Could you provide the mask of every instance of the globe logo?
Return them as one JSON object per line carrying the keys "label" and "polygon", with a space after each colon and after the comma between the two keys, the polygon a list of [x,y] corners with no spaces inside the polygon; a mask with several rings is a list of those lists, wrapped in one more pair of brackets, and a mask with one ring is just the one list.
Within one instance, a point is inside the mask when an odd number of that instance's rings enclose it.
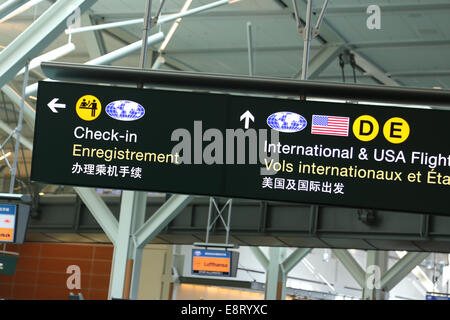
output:
{"label": "globe logo", "polygon": [[105,107],[105,111],[108,115],[114,119],[124,121],[134,121],[139,119],[143,117],[145,113],[145,109],[139,104],[135,102],[127,100],[117,100],[119,101],[114,101],[110,103]]}
{"label": "globe logo", "polygon": [[270,115],[267,119],[267,123],[269,127],[273,129],[281,132],[290,133],[297,132],[303,130],[307,126],[307,122],[305,118],[297,113],[290,112],[286,112],[278,112]]}

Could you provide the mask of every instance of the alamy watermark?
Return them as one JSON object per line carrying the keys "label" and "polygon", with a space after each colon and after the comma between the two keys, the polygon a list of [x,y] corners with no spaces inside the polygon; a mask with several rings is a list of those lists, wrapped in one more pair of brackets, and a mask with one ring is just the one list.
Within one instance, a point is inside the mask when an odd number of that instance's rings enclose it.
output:
{"label": "alamy watermark", "polygon": [[367,14],[370,14],[366,21],[366,25],[369,30],[380,30],[381,28],[381,10],[379,6],[377,5],[369,5],[366,10]]}
{"label": "alamy watermark", "polygon": [[[179,128],[173,131],[171,135],[171,141],[178,142],[172,149],[171,154],[179,154],[178,160],[178,164],[205,164],[209,165],[220,164],[256,164],[259,162],[263,166],[268,162],[277,162],[279,159],[279,154],[275,152],[269,152],[267,145],[275,145],[279,143],[279,132],[275,130],[261,129],[225,129],[224,131],[216,128],[210,128],[204,131],[202,121],[194,121],[193,128],[193,134],[187,128]],[[276,171],[265,166],[261,170],[261,174],[268,175],[274,175]]]}
{"label": "alamy watermark", "polygon": [[367,267],[366,274],[367,274],[366,279],[366,287],[370,290],[377,289],[381,289],[381,270],[379,266],[375,265],[370,265]]}
{"label": "alamy watermark", "polygon": [[66,274],[72,274],[67,278],[66,285],[69,290],[71,290],[75,289],[80,290],[81,288],[81,270],[79,266],[77,265],[69,265],[66,270]]}

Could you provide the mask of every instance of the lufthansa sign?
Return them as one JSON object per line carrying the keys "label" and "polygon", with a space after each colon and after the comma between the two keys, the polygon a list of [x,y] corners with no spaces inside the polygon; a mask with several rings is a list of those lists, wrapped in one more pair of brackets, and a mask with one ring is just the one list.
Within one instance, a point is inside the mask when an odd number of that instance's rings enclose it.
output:
{"label": "lufthansa sign", "polygon": [[450,189],[450,150],[447,143],[449,115],[448,111],[305,101],[300,100],[167,90],[139,89],[50,82],[39,82],[31,179],[44,183],[231,197],[427,213],[450,214],[447,202]]}

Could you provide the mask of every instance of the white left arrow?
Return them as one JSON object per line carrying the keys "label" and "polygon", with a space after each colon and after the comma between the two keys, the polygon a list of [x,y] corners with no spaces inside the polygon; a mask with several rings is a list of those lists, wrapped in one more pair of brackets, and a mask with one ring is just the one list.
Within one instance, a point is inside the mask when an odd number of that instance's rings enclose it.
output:
{"label": "white left arrow", "polygon": [[66,106],[66,105],[61,103],[57,103],[57,100],[58,102],[59,98],[54,98],[53,100],[48,103],[48,107],[50,108],[52,112],[57,113],[58,113],[57,109],[55,108],[65,108]]}
{"label": "white left arrow", "polygon": [[248,129],[249,127],[249,121],[252,120],[250,121],[254,122],[254,116],[247,110],[246,112],[241,115],[240,120],[241,121],[245,119],[245,123],[244,124],[245,129]]}

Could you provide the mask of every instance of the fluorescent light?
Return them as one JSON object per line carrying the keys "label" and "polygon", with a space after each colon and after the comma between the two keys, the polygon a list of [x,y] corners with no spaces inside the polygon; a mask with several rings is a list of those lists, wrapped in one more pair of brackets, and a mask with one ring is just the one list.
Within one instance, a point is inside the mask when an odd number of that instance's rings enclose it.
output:
{"label": "fluorescent light", "polygon": [[29,98],[33,100],[37,100],[37,97],[35,96],[29,96]]}
{"label": "fluorescent light", "polygon": [[182,20],[180,19],[178,19],[172,26],[163,42],[160,47],[159,50],[160,51],[164,51],[166,48],[173,35],[178,27],[179,23],[179,20]]}
{"label": "fluorescent light", "polygon": [[[236,0],[221,0],[214,2],[188,10],[188,11],[165,15],[161,16],[157,21],[156,25],[160,25],[166,23],[176,20],[178,18],[191,15],[197,13],[223,5],[233,3],[238,1]],[[135,24],[139,24],[143,23],[144,19],[142,18],[137,19],[122,21],[111,23],[107,23],[96,25],[67,29],[65,31],[66,34],[72,34],[90,31],[100,30],[110,28],[114,28],[122,26],[130,25]]]}
{"label": "fluorescent light", "polygon": [[11,153],[12,152],[9,152],[5,154],[1,156],[0,155],[0,160],[2,160],[8,157]]}
{"label": "fluorescent light", "polygon": [[45,193],[43,192],[39,192],[40,197],[41,196],[45,195]]}
{"label": "fluorescent light", "polygon": [[[173,24],[170,29],[165,39],[161,45],[159,49],[160,52],[165,50],[168,44],[179,25],[180,21],[181,23],[182,18],[178,18]],[[183,6],[180,12],[181,13],[183,13],[187,11],[192,2],[192,0],[187,0]]]}
{"label": "fluorescent light", "polygon": [[[405,104],[397,103],[380,102],[368,101],[358,100],[354,102],[356,102],[359,104],[373,105],[378,106],[384,106],[399,107],[408,108],[427,109],[432,109],[430,106],[422,105]],[[344,103],[348,103],[349,100],[339,99],[335,99],[316,97],[307,97],[306,100],[311,101],[325,102]]]}
{"label": "fluorescent light", "polygon": [[44,0],[31,0],[29,1],[18,8],[6,16],[4,18],[0,19],[0,23],[4,22],[27,10],[33,6],[43,1]]}

